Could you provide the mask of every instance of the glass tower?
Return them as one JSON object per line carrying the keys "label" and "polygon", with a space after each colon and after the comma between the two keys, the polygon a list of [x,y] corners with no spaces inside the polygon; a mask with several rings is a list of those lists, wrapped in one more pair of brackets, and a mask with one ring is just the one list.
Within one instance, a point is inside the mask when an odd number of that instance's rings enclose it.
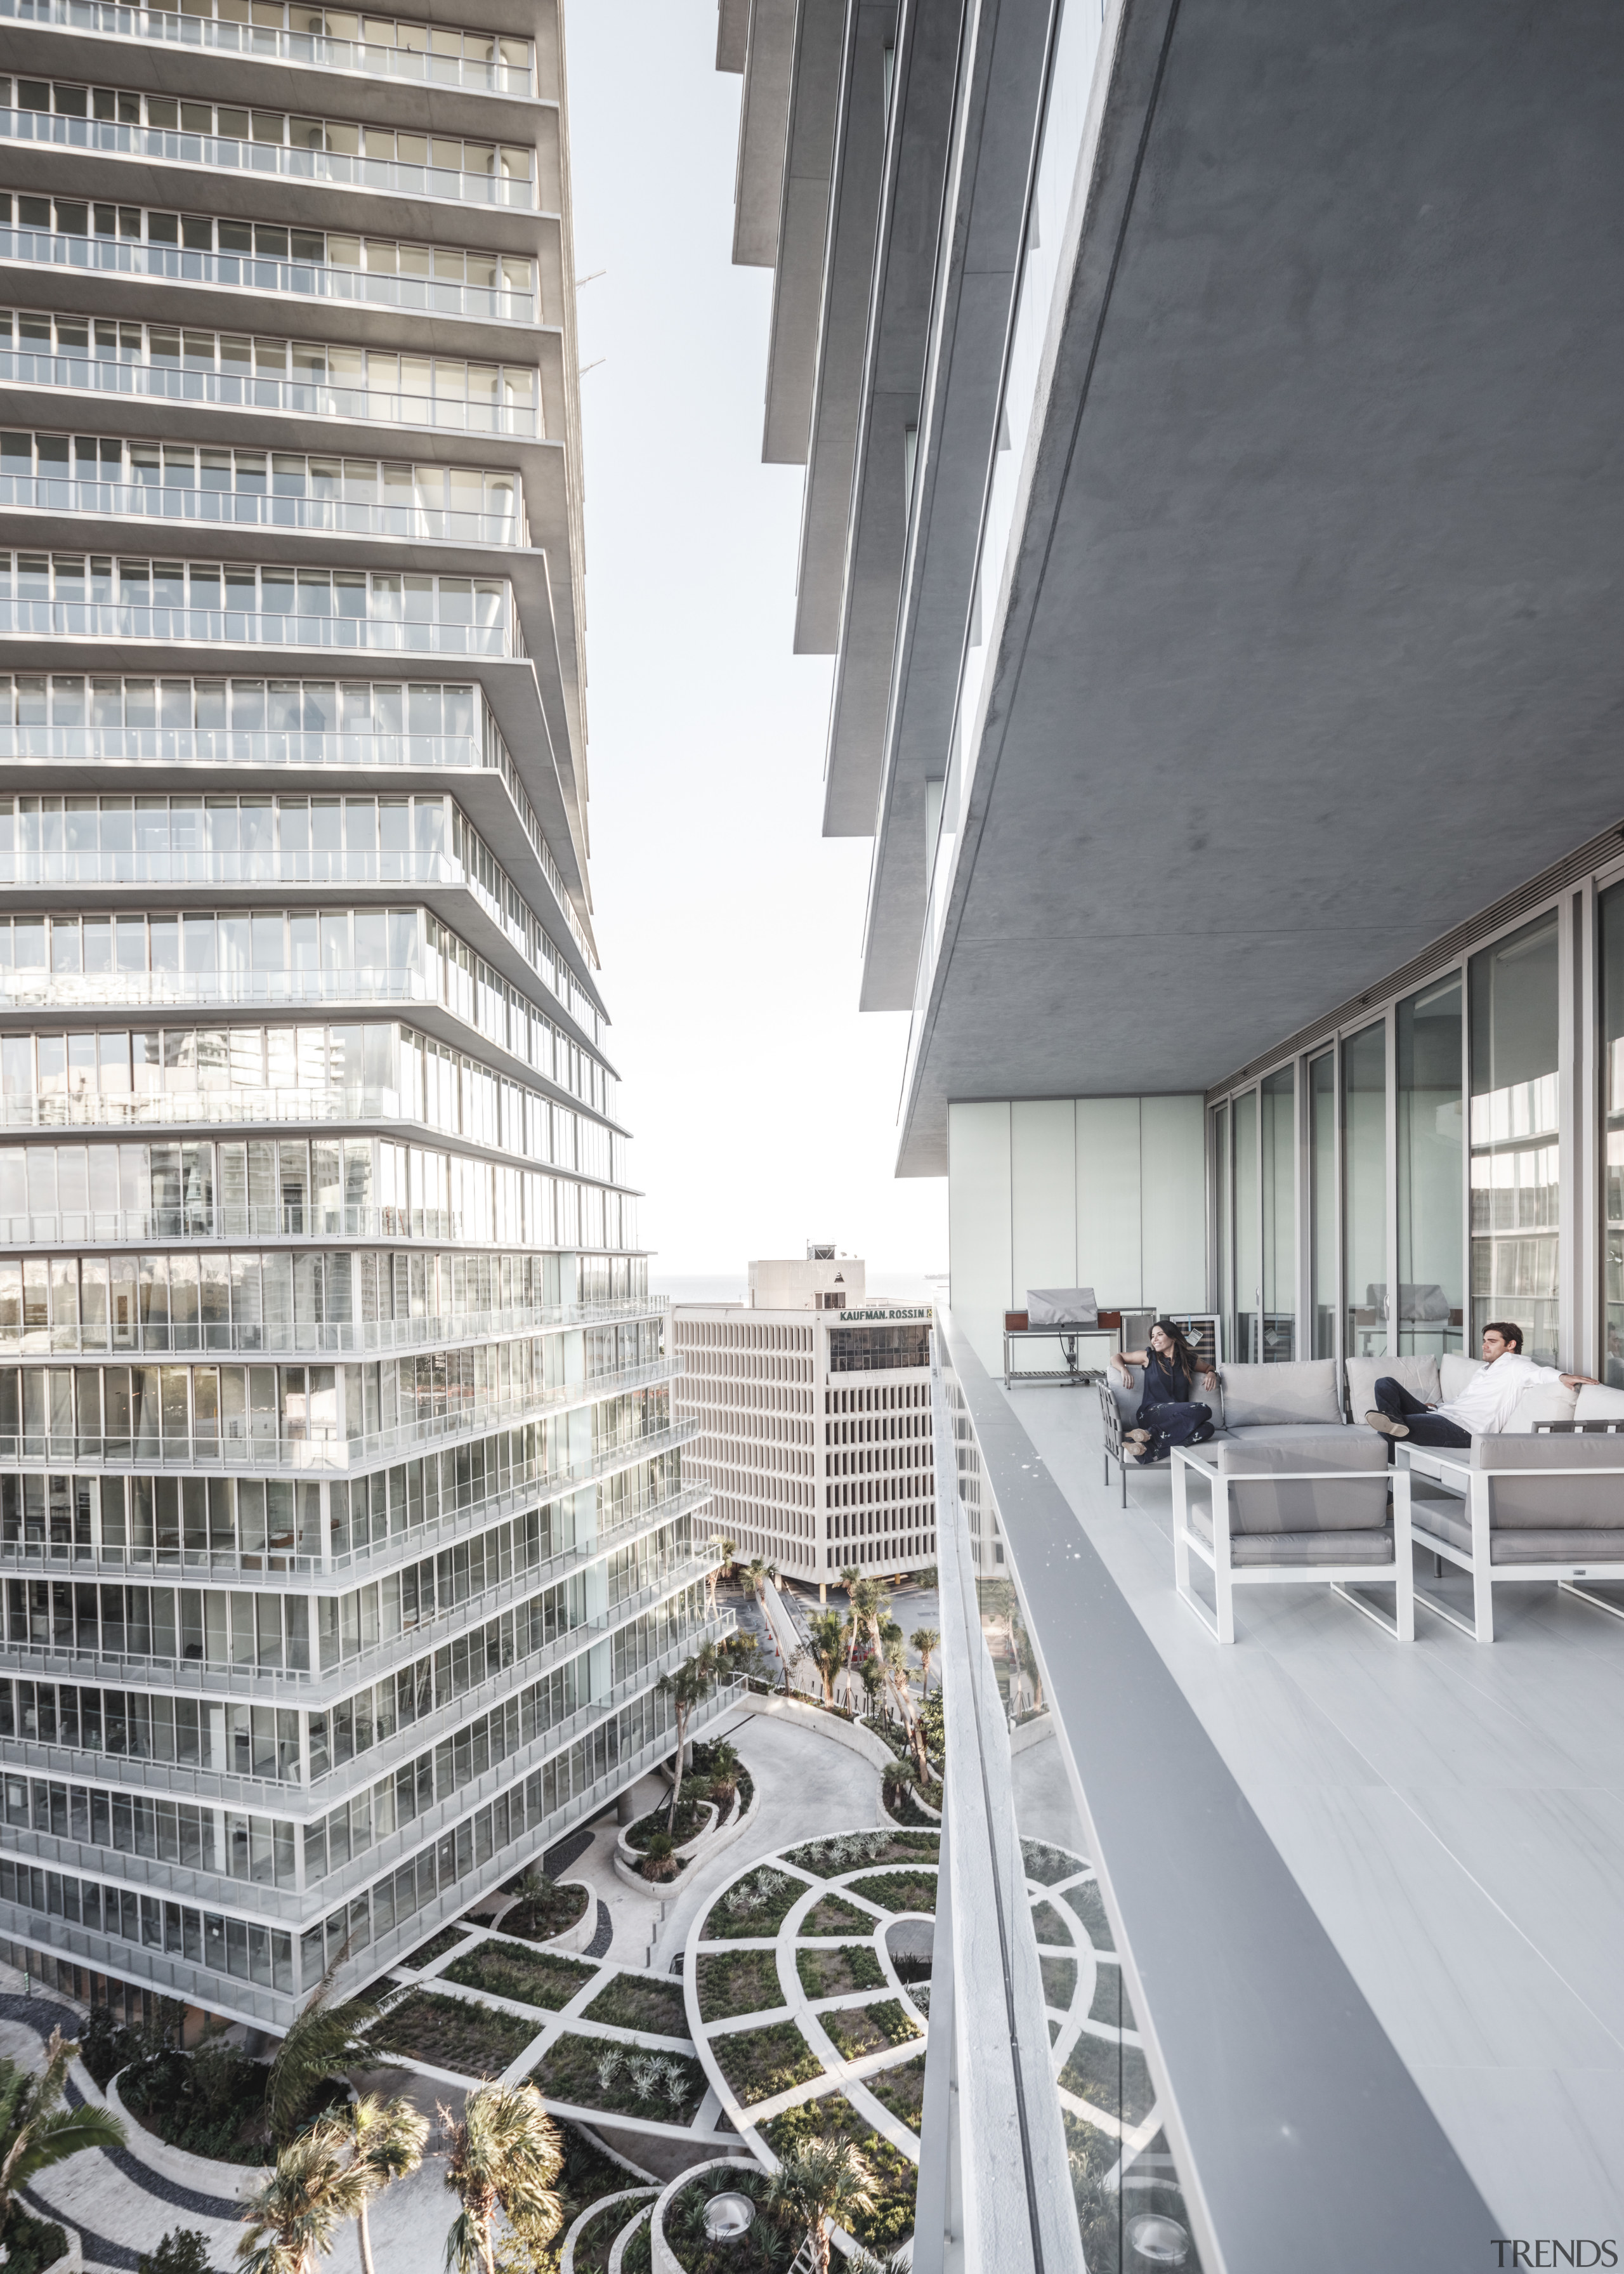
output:
{"label": "glass tower", "polygon": [[523,36],[243,0],[187,0],[184,11],[38,0],[10,25],[0,198],[0,1566],[4,1580],[0,1942],[77,1996],[156,1994],[278,2029],[329,1963],[358,1985],[671,1749],[660,1678],[708,1625],[660,1308],[649,1299],[597,973],[586,877],[580,448],[560,22],[542,0]]}

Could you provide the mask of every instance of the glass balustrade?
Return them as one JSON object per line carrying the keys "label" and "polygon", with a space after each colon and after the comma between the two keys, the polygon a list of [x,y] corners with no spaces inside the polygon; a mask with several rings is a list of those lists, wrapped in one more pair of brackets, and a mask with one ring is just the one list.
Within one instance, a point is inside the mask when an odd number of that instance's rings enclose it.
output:
{"label": "glass balustrade", "polygon": [[191,0],[184,14],[173,8],[120,4],[120,0],[0,0],[0,19],[42,25],[153,44],[207,49],[224,53],[469,89],[529,96],[534,90],[532,49],[528,39],[333,11],[283,4],[278,0]]}
{"label": "glass balustrade", "polygon": [[225,172],[243,171],[402,195],[529,208],[535,203],[535,152],[528,147],[464,140],[460,135],[415,133],[394,129],[81,85],[0,79],[0,142],[64,148]]}

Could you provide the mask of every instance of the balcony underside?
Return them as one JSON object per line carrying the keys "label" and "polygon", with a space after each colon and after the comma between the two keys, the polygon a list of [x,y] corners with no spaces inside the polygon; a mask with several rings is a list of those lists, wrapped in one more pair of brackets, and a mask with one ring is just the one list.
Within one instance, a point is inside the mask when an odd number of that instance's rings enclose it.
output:
{"label": "balcony underside", "polygon": [[1537,41],[1509,9],[1297,8],[1280,0],[1157,0],[1127,9],[1088,213],[1058,341],[1053,408],[1018,516],[1012,600],[989,614],[990,722],[974,766],[938,967],[903,1113],[902,1172],[944,1171],[948,1098],[1198,1091],[1375,980],[1624,812],[1614,741],[1624,676],[1616,627],[1624,532],[1614,378],[1624,348],[1615,245],[1624,180],[1624,32],[1616,18],[1570,0],[1542,12]]}

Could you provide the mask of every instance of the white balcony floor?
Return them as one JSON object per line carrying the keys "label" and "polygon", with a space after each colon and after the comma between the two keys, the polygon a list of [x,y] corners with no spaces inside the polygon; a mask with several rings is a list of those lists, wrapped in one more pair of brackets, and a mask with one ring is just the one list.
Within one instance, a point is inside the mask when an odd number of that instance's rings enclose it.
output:
{"label": "white balcony floor", "polygon": [[[1547,1585],[1496,1588],[1497,1642],[1483,1646],[1418,1608],[1415,1645],[1398,1645],[1319,1585],[1237,1591],[1237,1645],[1220,1649],[1178,1602],[1173,1587],[1169,1469],[1131,1475],[1125,1511],[1116,1480],[1103,1483],[1097,1393],[1061,1389],[1001,1391],[1283,1856],[1507,2237],[1616,2236],[1624,2200],[1624,1625]],[[1428,1557],[1418,1567],[1430,1592],[1445,1593]]]}

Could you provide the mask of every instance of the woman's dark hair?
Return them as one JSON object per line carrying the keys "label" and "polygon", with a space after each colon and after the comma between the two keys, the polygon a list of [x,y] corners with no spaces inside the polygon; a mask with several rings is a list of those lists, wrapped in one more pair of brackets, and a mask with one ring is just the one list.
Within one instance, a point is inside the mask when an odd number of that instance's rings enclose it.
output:
{"label": "woman's dark hair", "polygon": [[1181,1327],[1170,1318],[1159,1318],[1154,1322],[1154,1326],[1160,1329],[1172,1344],[1172,1359],[1176,1365],[1192,1376],[1199,1370],[1201,1362],[1199,1352]]}
{"label": "woman's dark hair", "polygon": [[1524,1339],[1523,1331],[1516,1323],[1503,1321],[1489,1321],[1485,1326],[1484,1333],[1493,1332],[1499,1334],[1510,1348],[1519,1354],[1522,1353]]}

